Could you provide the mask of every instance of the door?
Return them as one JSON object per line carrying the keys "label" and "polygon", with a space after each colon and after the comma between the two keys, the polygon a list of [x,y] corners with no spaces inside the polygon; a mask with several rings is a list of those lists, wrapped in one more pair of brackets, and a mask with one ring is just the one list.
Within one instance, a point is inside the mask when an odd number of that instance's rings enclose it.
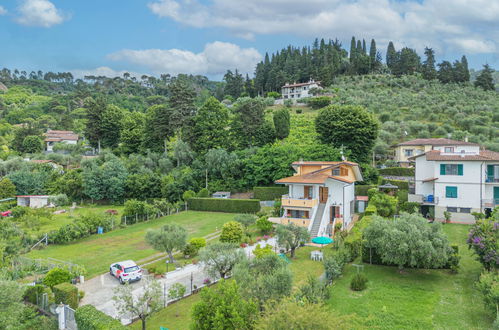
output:
{"label": "door", "polygon": [[320,203],[326,203],[328,198],[328,188],[326,187],[319,187],[319,195]]}
{"label": "door", "polygon": [[340,218],[340,206],[331,206],[330,209],[330,221],[331,225],[333,223],[335,218]]}
{"label": "door", "polygon": [[494,187],[494,206],[498,204],[499,204],[499,187]]}

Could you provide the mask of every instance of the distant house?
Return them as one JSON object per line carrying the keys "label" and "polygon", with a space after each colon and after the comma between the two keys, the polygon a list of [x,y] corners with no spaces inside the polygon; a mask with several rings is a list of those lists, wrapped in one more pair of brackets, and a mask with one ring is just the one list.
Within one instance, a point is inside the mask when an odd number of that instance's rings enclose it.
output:
{"label": "distant house", "polygon": [[46,151],[51,152],[53,151],[53,146],[57,143],[64,143],[76,145],[79,139],[79,136],[72,131],[52,130],[48,130],[45,134]]}
{"label": "distant house", "polygon": [[465,141],[459,141],[443,138],[422,138],[403,142],[395,145],[395,156],[394,160],[402,167],[409,167],[414,165],[414,161],[409,158],[423,154],[426,152],[442,147],[445,149],[445,152],[451,152],[458,147],[465,146],[478,146],[477,144]]}
{"label": "distant house", "polygon": [[49,203],[49,198],[52,196],[46,195],[18,195],[17,197],[16,195],[17,201],[17,205],[20,206],[24,206],[34,208],[39,208],[47,206]]}
{"label": "distant house", "polygon": [[313,95],[308,92],[313,88],[320,88],[319,83],[313,80],[308,81],[310,82],[304,83],[298,83],[290,84],[286,83],[286,85],[282,86],[281,91],[282,97],[284,100],[289,99],[294,100],[308,97]]}
{"label": "distant house", "polygon": [[212,197],[215,198],[223,198],[227,199],[230,198],[231,194],[230,192],[216,192],[212,194]]}

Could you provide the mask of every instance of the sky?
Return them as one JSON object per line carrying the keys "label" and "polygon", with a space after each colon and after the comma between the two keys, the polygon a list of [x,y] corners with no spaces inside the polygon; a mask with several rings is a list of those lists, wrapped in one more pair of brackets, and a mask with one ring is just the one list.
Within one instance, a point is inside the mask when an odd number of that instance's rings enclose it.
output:
{"label": "sky", "polygon": [[252,75],[256,64],[268,52],[274,52],[288,45],[301,46],[311,45],[315,38],[339,39],[348,49],[352,35],[369,41],[374,38],[383,56],[388,42],[393,41],[397,49],[407,46],[415,49],[422,55],[425,46],[435,49],[438,60],[455,60],[466,54],[471,68],[479,69],[486,63],[499,70],[499,0],[256,0],[0,0],[0,67],[30,71],[69,71],[79,78],[85,75],[101,75],[114,76],[129,72],[136,75],[170,73],[202,74],[218,81],[228,68]]}

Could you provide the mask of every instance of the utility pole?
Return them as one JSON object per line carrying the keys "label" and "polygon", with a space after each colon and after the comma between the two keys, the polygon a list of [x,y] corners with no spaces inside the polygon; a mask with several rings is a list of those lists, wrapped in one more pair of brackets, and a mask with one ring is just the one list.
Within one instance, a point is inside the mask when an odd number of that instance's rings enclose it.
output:
{"label": "utility pole", "polygon": [[208,189],[208,171],[209,170],[205,169],[205,188]]}

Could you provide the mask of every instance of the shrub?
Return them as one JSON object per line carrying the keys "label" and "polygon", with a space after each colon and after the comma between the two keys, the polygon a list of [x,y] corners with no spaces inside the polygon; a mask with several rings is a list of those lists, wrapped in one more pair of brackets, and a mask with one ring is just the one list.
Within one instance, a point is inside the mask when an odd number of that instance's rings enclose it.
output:
{"label": "shrub", "polygon": [[476,285],[479,290],[482,293],[487,306],[491,311],[495,311],[497,314],[497,310],[499,307],[499,274],[496,272],[485,272],[481,274],[481,275],[477,284]]}
{"label": "shrub", "polygon": [[448,259],[448,263],[446,267],[447,268],[451,269],[452,272],[457,273],[459,269],[460,256],[459,255],[459,246],[454,244],[452,245],[451,246],[452,251],[450,254]]}
{"label": "shrub", "polygon": [[364,215],[367,216],[373,215],[377,214],[377,209],[375,205],[373,204],[369,204],[367,208],[365,210]]}
{"label": "shrub", "polygon": [[494,219],[478,220],[470,229],[467,241],[468,246],[473,249],[478,259],[487,270],[497,269],[499,265],[498,266],[497,260],[499,260],[499,255],[497,249],[497,232],[499,229],[498,221],[497,223]]}
{"label": "shrub", "polygon": [[15,206],[17,207],[13,207],[11,211],[14,218],[20,218],[24,216],[32,211],[29,207],[21,206]]}
{"label": "shrub", "polygon": [[366,215],[356,223],[348,235],[345,239],[344,244],[345,249],[350,252],[350,258],[353,260],[362,254],[362,236],[363,230],[372,222],[372,217]]}
{"label": "shrub", "polygon": [[42,294],[47,293],[50,302],[54,300],[52,291],[49,287],[42,285],[37,284],[37,285],[32,286],[28,286],[25,291],[23,296],[24,300],[32,304],[36,305],[40,301],[41,301]]}
{"label": "shrub", "polygon": [[123,326],[119,320],[113,318],[102,312],[98,310],[92,305],[86,305],[76,309],[75,314],[75,320],[79,330],[124,330],[128,327]]}
{"label": "shrub", "polygon": [[260,217],[256,222],[257,227],[260,231],[263,234],[267,234],[271,232],[273,228],[273,226],[272,222],[269,221],[267,216],[262,216],[264,217]]}
{"label": "shrub", "polygon": [[196,249],[193,245],[189,244],[186,244],[182,252],[183,252],[184,257],[193,257],[197,255],[198,249]]}
{"label": "shrub", "polygon": [[240,243],[243,236],[243,228],[241,224],[235,221],[229,221],[223,225],[220,237],[220,242],[233,243]]}
{"label": "shrub", "polygon": [[374,187],[369,189],[368,190],[367,192],[368,198],[370,201],[372,197],[376,195],[379,191],[377,187]]}
{"label": "shrub", "polygon": [[393,216],[396,212],[397,208],[397,198],[383,193],[376,193],[369,201],[369,206],[373,205],[376,207],[377,213],[381,216],[385,217],[389,217]]}
{"label": "shrub", "polygon": [[62,303],[70,306],[71,308],[76,309],[78,306],[78,289],[76,286],[69,283],[61,283],[53,287],[54,299],[57,304]]}
{"label": "shrub", "polygon": [[253,188],[254,198],[263,201],[271,201],[276,199],[279,198],[279,199],[284,195],[288,193],[289,189],[288,187],[282,187],[278,186],[280,187],[255,187]]}
{"label": "shrub", "polygon": [[319,109],[327,106],[331,104],[332,98],[327,96],[318,96],[320,97],[316,97],[308,98],[306,101],[307,105],[308,105],[313,109]]}
{"label": "shrub", "polygon": [[257,213],[260,209],[260,204],[258,200],[252,199],[232,199],[210,198],[192,198],[188,200],[191,210],[204,211],[224,212],[233,213]]}
{"label": "shrub", "polygon": [[330,283],[331,283],[336,279],[340,277],[343,271],[344,264],[345,264],[343,259],[341,256],[337,255],[332,255],[327,257],[326,257],[323,262],[325,273],[326,280]]}
{"label": "shrub", "polygon": [[127,223],[134,223],[134,216],[144,216],[151,215],[159,213],[158,209],[152,205],[151,205],[144,201],[140,201],[135,199],[129,199],[124,204],[124,208],[123,215],[129,217],[130,217],[130,222],[127,218]]}
{"label": "shrub", "polygon": [[376,188],[376,186],[370,185],[355,185],[355,195],[358,196],[368,196],[368,190],[374,188]]}
{"label": "shrub", "polygon": [[72,277],[69,271],[65,269],[59,268],[52,268],[43,279],[43,284],[51,288],[52,288],[57,285],[63,283],[69,283]]}
{"label": "shrub", "polygon": [[355,291],[364,291],[362,290],[366,289],[368,280],[366,276],[362,273],[359,273],[355,274],[351,281],[350,286],[351,289]]}
{"label": "shrub", "polygon": [[50,233],[49,238],[50,241],[57,244],[63,244],[82,238],[87,237],[98,232],[97,231],[98,227],[102,227],[105,232],[111,230],[120,224],[120,220],[118,218],[105,214],[90,214],[88,215],[84,215],[76,219],[71,223],[63,226],[56,231]]}
{"label": "shrub", "polygon": [[419,213],[420,209],[420,204],[416,202],[404,202],[400,204],[399,210],[400,212],[413,213]]}
{"label": "shrub", "polygon": [[235,221],[241,224],[246,228],[250,226],[255,223],[256,219],[256,216],[252,214],[239,214],[234,217],[234,219]]}
{"label": "shrub", "polygon": [[302,113],[302,109],[297,109],[294,111],[298,114],[301,114]]}
{"label": "shrub", "polygon": [[58,207],[62,206],[66,206],[70,204],[70,202],[68,196],[65,194],[57,194],[59,195],[51,196],[48,201],[48,202]]}
{"label": "shrub", "polygon": [[198,250],[206,246],[206,239],[202,237],[193,237],[195,238],[191,238],[188,243],[190,244]]}
{"label": "shrub", "polygon": [[200,190],[197,195],[198,198],[208,198],[210,195],[208,189],[204,188]]}
{"label": "shrub", "polygon": [[191,190],[188,190],[184,192],[182,196],[182,200],[185,201],[191,198],[196,197],[196,193],[195,192]]}
{"label": "shrub", "polygon": [[258,243],[253,251],[253,255],[254,254],[256,258],[261,258],[268,255],[274,254],[274,252],[272,250],[272,246],[270,245],[266,245],[266,246],[262,248]]}
{"label": "shrub", "polygon": [[451,220],[452,214],[450,212],[446,211],[443,212],[443,213],[445,220],[446,223],[449,223]]}
{"label": "shrub", "polygon": [[391,176],[402,176],[413,177],[415,174],[415,168],[394,167],[387,167],[389,168],[380,169],[378,170],[380,174],[380,175]]}

